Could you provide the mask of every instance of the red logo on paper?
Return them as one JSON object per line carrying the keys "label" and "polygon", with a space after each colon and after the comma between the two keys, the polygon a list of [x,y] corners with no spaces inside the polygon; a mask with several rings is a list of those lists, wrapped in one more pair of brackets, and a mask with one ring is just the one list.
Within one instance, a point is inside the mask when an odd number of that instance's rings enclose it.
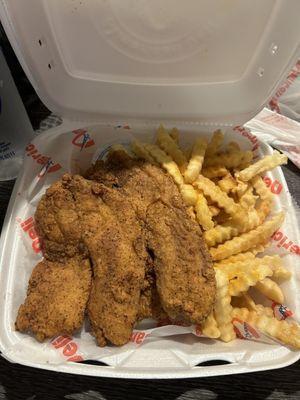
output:
{"label": "red logo on paper", "polygon": [[250,340],[255,338],[256,339],[260,338],[260,334],[259,333],[256,329],[246,322],[242,321],[238,318],[234,318],[232,321],[235,332],[238,338]]}
{"label": "red logo on paper", "polygon": [[273,194],[279,195],[281,192],[283,187],[281,183],[277,180],[277,179],[273,181],[268,177],[266,175],[263,179],[266,185],[270,190]]}
{"label": "red logo on paper", "polygon": [[38,175],[37,174],[38,178],[40,178],[44,177],[47,173],[51,173],[56,171],[62,168],[60,164],[58,163],[54,163],[52,159],[51,158],[40,153],[34,144],[30,143],[31,144],[28,144],[25,150],[26,151],[26,155],[30,157],[42,166],[40,171]]}
{"label": "red logo on paper", "polygon": [[201,325],[195,325],[195,335],[197,336],[201,336],[203,335],[203,331],[202,330]]}
{"label": "red logo on paper", "polygon": [[275,302],[273,302],[272,305],[273,312],[275,317],[279,320],[284,320],[288,318],[293,316],[293,313],[288,307],[281,304],[279,304]]}
{"label": "red logo on paper", "polygon": [[300,255],[300,249],[299,245],[297,245],[285,235],[282,231],[279,230],[275,232],[271,237],[275,242],[278,242],[276,246],[276,247],[285,249],[290,252],[297,255]]}
{"label": "red logo on paper", "polygon": [[289,74],[286,80],[277,90],[275,94],[271,99],[269,103],[271,110],[275,111],[279,113],[280,113],[280,111],[278,103],[278,99],[285,93],[295,80],[300,74],[300,60],[298,60],[296,64]]}
{"label": "red logo on paper", "polygon": [[146,338],[148,336],[146,332],[142,331],[135,331],[137,332],[133,332],[131,335],[130,341],[137,344],[142,344]]}
{"label": "red logo on paper", "polygon": [[33,217],[29,217],[29,218],[22,222],[21,220],[17,219],[20,224],[21,229],[26,233],[27,233],[30,238],[32,241],[32,247],[35,253],[37,253],[41,252],[41,243],[36,231]]}
{"label": "red logo on paper", "polygon": [[58,336],[51,341],[52,346],[57,349],[61,349],[62,351],[63,356],[67,358],[67,361],[71,361],[76,362],[83,361],[83,359],[80,355],[76,354],[76,353],[78,349],[78,345],[73,341],[72,337],[68,336]]}
{"label": "red logo on paper", "polygon": [[93,139],[92,139],[87,131],[83,129],[79,129],[72,132],[76,135],[75,136],[72,141],[72,144],[78,147],[80,147],[80,151],[84,149],[94,145],[95,143]]}
{"label": "red logo on paper", "polygon": [[232,129],[236,132],[247,138],[252,144],[252,151],[258,150],[259,144],[257,137],[250,132],[250,130],[242,126],[236,126]]}

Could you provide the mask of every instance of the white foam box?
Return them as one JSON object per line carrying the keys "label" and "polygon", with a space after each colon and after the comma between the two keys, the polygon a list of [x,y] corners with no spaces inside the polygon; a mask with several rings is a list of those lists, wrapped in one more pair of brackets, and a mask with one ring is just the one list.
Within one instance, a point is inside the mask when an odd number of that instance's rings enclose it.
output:
{"label": "white foam box", "polygon": [[[226,140],[238,140],[243,148],[250,148],[249,140],[232,127],[245,123],[262,108],[295,61],[299,50],[300,27],[297,20],[300,13],[300,3],[296,0],[287,2],[271,0],[250,2],[189,0],[175,5],[172,1],[99,0],[45,1],[0,0],[0,15],[3,26],[25,71],[41,98],[50,109],[64,117],[65,124],[35,139],[34,145],[56,162],[40,165],[27,156],[22,173],[17,180],[9,206],[1,238],[0,273],[0,349],[3,356],[13,362],[57,371],[100,376],[142,378],[179,378],[239,373],[283,367],[299,359],[299,353],[276,343],[269,344],[238,340],[227,344],[187,335],[149,340],[137,349],[121,349],[101,358],[108,366],[56,361],[56,350],[14,331],[14,322],[18,306],[24,298],[29,275],[34,265],[30,245],[23,237],[19,221],[30,215],[44,190],[65,171],[76,172],[87,165],[100,150],[120,139],[120,132],[129,139],[130,135],[151,138],[159,122],[164,122],[168,128],[176,124],[182,133],[182,142],[187,143],[196,135],[208,135],[218,126],[226,132]],[[291,199],[281,170],[277,168],[270,175],[270,179],[279,181],[282,186],[280,196],[276,197],[276,209],[284,208],[288,212],[283,232],[297,244],[299,240]],[[285,258],[288,266],[293,272],[293,279],[285,285],[287,305],[299,314],[299,258],[290,252]],[[73,130],[86,127],[96,144],[82,156],[77,154],[79,147],[65,144],[74,137]],[[200,364],[210,360],[226,360],[230,364],[210,366]],[[270,147],[261,143],[259,154],[270,154]],[[116,127],[130,125],[130,131]],[[61,167],[48,173],[58,163]],[[73,340],[80,340],[80,335]]]}

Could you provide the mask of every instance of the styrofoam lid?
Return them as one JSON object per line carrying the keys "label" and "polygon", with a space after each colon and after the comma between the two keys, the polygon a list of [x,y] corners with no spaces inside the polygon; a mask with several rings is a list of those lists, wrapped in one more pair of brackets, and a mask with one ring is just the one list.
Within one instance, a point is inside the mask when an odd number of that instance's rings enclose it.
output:
{"label": "styrofoam lid", "polygon": [[66,117],[79,119],[108,118],[178,119],[212,122],[222,122],[247,119],[261,109],[278,83],[284,76],[299,51],[300,37],[300,0],[266,0],[188,0],[182,1],[164,0],[0,0],[0,13],[2,22],[20,61],[41,98],[50,109]]}

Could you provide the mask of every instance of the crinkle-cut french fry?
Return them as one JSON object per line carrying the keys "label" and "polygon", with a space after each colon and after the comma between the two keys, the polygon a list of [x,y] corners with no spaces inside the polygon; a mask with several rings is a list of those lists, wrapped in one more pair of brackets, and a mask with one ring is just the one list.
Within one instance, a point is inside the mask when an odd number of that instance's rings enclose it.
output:
{"label": "crinkle-cut french fry", "polygon": [[210,247],[214,246],[217,244],[222,243],[226,241],[239,234],[239,230],[235,227],[229,224],[227,225],[218,225],[209,230],[204,233],[204,237],[206,244]]}
{"label": "crinkle-cut french fry", "polygon": [[271,256],[268,255],[260,258],[258,257],[254,260],[258,263],[269,265],[273,272],[272,279],[275,279],[281,281],[287,280],[291,278],[291,272],[286,269],[283,265],[282,259],[279,255],[275,255]]}
{"label": "crinkle-cut french fry", "polygon": [[176,184],[180,186],[184,184],[183,176],[182,176],[180,171],[176,163],[162,150],[156,145],[150,144],[148,143],[144,143],[144,147],[150,154],[172,177],[176,183]]}
{"label": "crinkle-cut french fry", "polygon": [[175,127],[173,128],[172,128],[169,134],[173,140],[174,140],[177,145],[178,145],[179,141],[179,130]]}
{"label": "crinkle-cut french fry", "polygon": [[181,150],[178,146],[176,142],[172,139],[168,133],[162,125],[160,125],[157,132],[157,142],[159,146],[163,150],[173,159],[179,168],[182,173],[185,169],[187,165],[187,160],[185,156]]}
{"label": "crinkle-cut french fry", "polygon": [[[247,252],[237,254],[229,257],[218,262],[213,265],[217,266],[216,265],[232,264],[240,261],[244,261],[255,258],[256,254],[260,253],[264,251],[266,247],[265,245],[259,245],[251,249]],[[274,269],[273,272],[274,274]]]}
{"label": "crinkle-cut french fry", "polygon": [[254,259],[255,257],[255,255],[251,252],[244,252],[246,253],[241,253],[227,258],[218,262],[214,263],[214,266],[217,267],[222,267],[223,265],[234,264],[234,263],[246,261],[250,259]]}
{"label": "crinkle-cut french fry", "polygon": [[201,325],[202,331],[204,335],[210,338],[215,338],[213,339],[219,338],[221,334],[219,329],[218,328],[216,320],[214,316],[213,311],[212,313],[208,315],[208,316],[205,320]]}
{"label": "crinkle-cut french fry", "polygon": [[[230,281],[235,278],[239,277],[247,273],[252,273],[254,278],[260,280],[267,276],[272,276],[273,271],[268,261],[264,262],[260,260],[264,259],[255,258],[251,258],[244,261],[240,261],[230,264],[225,264],[221,265],[217,263],[213,264],[215,269],[220,269],[225,272],[227,276]],[[263,269],[267,275],[263,276],[263,278],[259,279],[257,273]]]}
{"label": "crinkle-cut french fry", "polygon": [[254,208],[255,209],[251,209],[246,213],[244,218],[237,221],[239,228],[240,232],[243,233],[251,230],[255,228],[263,222],[261,219],[261,218],[256,209]]}
{"label": "crinkle-cut french fry", "polygon": [[239,295],[241,296],[232,297],[231,303],[233,307],[241,307],[239,308],[245,307],[249,309],[249,310],[253,310],[256,311],[256,305],[254,301],[250,295],[246,292],[243,292]]}
{"label": "crinkle-cut french fry", "polygon": [[290,279],[292,275],[290,271],[283,266],[279,265],[274,265],[274,263],[271,267],[273,271],[272,279],[273,279],[277,280],[281,282],[282,281],[288,280]]}
{"label": "crinkle-cut french fry", "polygon": [[213,205],[209,205],[209,209],[211,213],[211,214],[214,218],[216,216],[220,213],[220,209],[217,207]]}
{"label": "crinkle-cut french fry", "polygon": [[267,278],[262,279],[264,280],[258,282],[255,286],[256,289],[261,293],[270,299],[280,304],[284,303],[284,296],[282,291],[278,284],[271,279]]}
{"label": "crinkle-cut french fry", "polygon": [[258,194],[260,198],[256,207],[259,216],[261,220],[262,223],[268,215],[270,213],[273,201],[273,196],[271,192],[266,186],[266,185],[261,177],[262,176],[255,176],[255,177],[251,179],[251,182],[257,194]]}
{"label": "crinkle-cut french fry", "polygon": [[250,166],[253,159],[253,152],[251,151],[245,151],[244,153],[244,157],[243,157],[239,166],[238,167],[239,170],[244,169]]}
{"label": "crinkle-cut french fry", "polygon": [[236,188],[237,184],[235,180],[229,171],[228,174],[218,181],[218,185],[221,189],[223,191],[228,194]]}
{"label": "crinkle-cut french fry", "polygon": [[273,216],[273,218],[254,229],[250,231],[232,239],[222,244],[215,248],[210,248],[210,252],[212,256],[214,261],[221,260],[227,258],[232,255],[244,252],[262,243],[265,243],[271,236],[281,225],[284,219],[284,214],[285,213],[281,212]]}
{"label": "crinkle-cut french fry", "polygon": [[188,184],[184,184],[179,187],[181,195],[186,205],[190,206],[194,206],[197,202],[198,198],[198,193],[192,185]]}
{"label": "crinkle-cut french fry", "polygon": [[194,182],[194,186],[203,191],[205,195],[210,197],[219,207],[223,208],[229,214],[235,216],[241,212],[241,207],[235,203],[233,199],[231,198],[209,179],[204,177],[205,176],[200,175],[196,181]]}
{"label": "crinkle-cut french fry", "polygon": [[241,150],[239,144],[237,142],[233,141],[231,141],[231,143],[230,141],[226,147],[226,151],[229,152],[235,151],[239,151]]}
{"label": "crinkle-cut french fry", "polygon": [[269,317],[273,317],[274,316],[274,312],[272,308],[270,307],[266,307],[260,304],[256,304],[256,310],[258,314],[263,314]]}
{"label": "crinkle-cut french fry", "polygon": [[217,166],[223,166],[229,169],[236,168],[240,165],[244,156],[244,152],[242,151],[232,151],[234,152],[226,153],[221,153],[217,155],[205,157],[204,163],[204,167]]}
{"label": "crinkle-cut french fry", "polygon": [[270,213],[271,212],[272,202],[268,200],[260,200],[260,198],[256,207],[257,214],[260,220],[260,223],[262,223]]}
{"label": "crinkle-cut french fry", "polygon": [[156,165],[158,164],[155,160],[145,148],[144,144],[138,141],[139,140],[135,140],[131,142],[131,148],[133,152],[137,157],[145,160],[151,163]]}
{"label": "crinkle-cut french fry", "polygon": [[[225,271],[229,279],[231,279],[229,284],[229,292],[231,296],[238,296],[241,292],[245,292],[251,287],[255,286],[258,282],[269,276],[272,276],[273,272],[269,266],[262,264],[259,266],[251,266],[251,268],[247,265],[242,268],[238,267],[237,267],[236,263],[234,268],[228,269],[228,271]],[[223,266],[222,271],[226,268],[230,267],[226,265],[227,266]],[[233,276],[232,280],[230,277]]]}
{"label": "crinkle-cut french fry", "polygon": [[266,265],[270,267],[274,273],[277,267],[282,267],[282,262],[281,258],[277,255],[260,257],[255,257],[253,253],[249,252],[244,252],[246,253],[241,253],[223,260],[214,263],[214,268],[220,268],[225,271],[230,271],[230,277],[232,277],[236,270],[246,270],[250,268],[258,268],[262,265]]}
{"label": "crinkle-cut french fry", "polygon": [[216,130],[213,134],[213,135],[209,143],[208,144],[206,152],[206,155],[210,157],[214,155],[218,152],[223,142],[224,136],[224,134],[220,131],[222,130]]}
{"label": "crinkle-cut french fry", "polygon": [[214,222],[212,220],[212,215],[209,209],[206,199],[203,195],[202,193],[198,192],[198,198],[195,207],[196,216],[198,221],[204,230],[208,230],[212,228],[214,226]]}
{"label": "crinkle-cut french fry", "polygon": [[239,202],[240,206],[246,209],[249,209],[254,208],[255,205],[258,198],[258,196],[254,195],[252,186],[249,186],[245,192],[240,198]]}
{"label": "crinkle-cut french fry", "polygon": [[273,195],[266,185],[261,176],[259,174],[251,179],[251,183],[253,186],[257,194],[260,196],[261,200],[267,200],[271,202],[273,199]]}
{"label": "crinkle-cut french fry", "polygon": [[245,193],[248,188],[248,184],[239,180],[240,179],[236,179],[237,185],[235,189],[233,191],[237,196],[239,199]]}
{"label": "crinkle-cut french fry", "polygon": [[229,294],[229,284],[227,276],[221,270],[216,270],[216,277],[217,291],[216,300],[214,308],[214,315],[217,322],[220,333],[220,339],[226,342],[233,340],[236,336],[231,322],[232,318],[231,314],[232,310],[231,302],[231,298]]}
{"label": "crinkle-cut french fry", "polygon": [[293,322],[289,322],[285,320],[278,320],[274,317],[269,316],[262,313],[258,313],[254,311],[250,311],[246,308],[234,308],[232,312],[232,316],[239,319],[244,321],[256,327],[263,333],[275,338],[276,339],[289,346],[299,349],[300,347],[300,327],[297,323]]}
{"label": "crinkle-cut french fry", "polygon": [[184,173],[184,179],[186,183],[192,183],[196,180],[199,175],[202,168],[205,153],[207,146],[207,142],[206,140],[202,138],[198,138],[195,142],[192,150],[191,157]]}
{"label": "crinkle-cut french fry", "polygon": [[250,210],[242,216],[239,213],[237,222],[233,219],[226,222],[222,225],[217,225],[205,233],[204,237],[206,242],[209,247],[211,247],[229,240],[237,236],[241,233],[243,233],[255,228],[261,223],[261,219],[256,210]]}
{"label": "crinkle-cut french fry", "polygon": [[288,163],[287,162],[287,156],[284,155],[275,150],[272,155],[266,156],[262,159],[253,164],[247,168],[236,173],[236,177],[245,182],[251,180],[254,176],[262,173],[272,169],[280,165]]}
{"label": "crinkle-cut french fry", "polygon": [[219,166],[214,166],[210,167],[202,168],[201,174],[207,178],[212,179],[222,177],[226,175],[227,175],[228,171],[225,167]]}

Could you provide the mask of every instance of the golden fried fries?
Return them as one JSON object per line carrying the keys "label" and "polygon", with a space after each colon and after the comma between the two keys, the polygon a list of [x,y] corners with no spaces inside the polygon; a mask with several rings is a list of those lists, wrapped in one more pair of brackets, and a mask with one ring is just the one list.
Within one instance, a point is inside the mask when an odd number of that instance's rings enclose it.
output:
{"label": "golden fried fries", "polygon": [[267,241],[276,230],[280,227],[283,222],[284,218],[284,213],[280,212],[274,216],[271,220],[265,222],[261,225],[254,229],[222,244],[215,248],[210,248],[210,252],[212,256],[213,260],[221,260],[229,257],[232,255],[244,252],[258,245]]}
{"label": "golden fried fries", "polygon": [[179,189],[180,189],[180,192],[185,203],[189,206],[195,206],[197,202],[198,198],[198,193],[192,185],[186,184],[182,184]]}
{"label": "golden fried fries", "polygon": [[162,150],[157,146],[152,144],[144,143],[144,147],[155,160],[171,175],[175,182],[177,184],[180,186],[184,184],[184,181],[180,171],[176,163]]}
{"label": "golden fried fries", "polygon": [[204,162],[204,157],[207,146],[207,141],[204,139],[198,138],[195,142],[192,151],[191,157],[184,173],[184,179],[186,183],[193,183],[198,177],[202,168],[203,160]]}
{"label": "golden fried fries", "polygon": [[228,172],[223,178],[218,181],[218,185],[221,189],[223,191],[228,194],[229,193],[234,190],[237,186],[237,184],[235,180],[232,175]]}
{"label": "golden fried fries", "polygon": [[220,166],[214,166],[210,167],[202,168],[201,174],[207,178],[211,179],[216,178],[222,177],[228,174],[228,172],[227,168]]}
{"label": "golden fried fries", "polygon": [[220,213],[220,209],[217,207],[213,205],[209,205],[209,209],[211,213],[211,214],[214,218],[216,216]]}
{"label": "golden fried fries", "polygon": [[209,208],[206,200],[202,193],[199,192],[197,201],[195,205],[195,210],[198,222],[199,222],[201,226],[204,230],[208,230],[213,228],[214,224],[212,220],[212,215]]}
{"label": "golden fried fries", "polygon": [[233,317],[239,318],[239,319],[248,323],[258,328],[262,332],[284,343],[289,346],[299,349],[300,347],[300,326],[294,322],[290,322],[283,320],[279,321],[274,317],[267,316],[262,313],[258,313],[254,311],[250,311],[246,308],[234,308],[232,313]]}
{"label": "golden fried fries", "polygon": [[237,307],[241,308],[245,307],[249,309],[250,310],[256,311],[257,310],[257,306],[251,296],[246,292],[242,292],[239,296],[233,297],[232,298],[231,303],[233,307]]}
{"label": "golden fried fries", "polygon": [[157,132],[157,142],[159,146],[166,153],[170,156],[177,165],[180,171],[183,173],[187,165],[187,160],[184,154],[178,146],[178,144],[172,138],[164,128],[161,124]]}
{"label": "golden fried fries", "polygon": [[209,157],[214,156],[219,150],[223,142],[224,134],[220,131],[222,130],[218,130],[214,132],[210,142],[209,143],[206,150],[206,155]]}
{"label": "golden fried fries", "polygon": [[204,232],[203,236],[214,262],[217,287],[216,301],[213,311],[201,324],[202,333],[209,338],[220,339],[226,342],[233,340],[236,336],[231,318],[237,318],[257,327],[260,331],[290,346],[300,348],[300,327],[295,323],[277,320],[274,316],[273,309],[256,303],[252,297],[259,292],[268,299],[280,304],[284,303],[284,294],[278,283],[291,278],[291,272],[283,266],[282,258],[277,255],[261,255],[270,242],[270,237],[281,225],[284,219],[284,213],[280,212],[269,218],[273,202],[273,195],[262,179],[261,174],[287,161],[285,156],[276,151],[271,156],[267,156],[251,165],[253,158],[253,151],[243,151],[236,142],[231,142],[220,153],[224,135],[219,130],[214,133],[209,143],[203,138],[196,139],[193,146],[183,150],[179,146],[179,131],[175,128],[168,132],[160,125],[157,134],[157,145],[142,143],[135,141],[131,144],[132,151],[138,157],[163,167],[175,181],[191,217],[198,222]]}
{"label": "golden fried fries", "polygon": [[216,263],[215,264],[215,265],[232,264],[236,262],[243,261],[245,261],[249,259],[254,259],[256,255],[257,254],[265,251],[266,246],[262,245],[259,245],[255,247],[246,252],[241,253],[231,256]]}
{"label": "golden fried fries", "polygon": [[232,314],[231,298],[229,294],[229,284],[227,276],[221,270],[216,270],[217,295],[214,309],[214,313],[215,317],[220,333],[220,339],[226,342],[233,340],[236,336],[231,321],[232,317],[231,312]]}
{"label": "golden fried fries", "polygon": [[255,205],[257,200],[258,200],[258,196],[254,195],[252,186],[249,186],[245,192],[240,198],[239,202],[240,206],[246,209],[253,209]]}
{"label": "golden fried fries", "polygon": [[229,224],[227,225],[218,225],[209,230],[204,233],[204,238],[208,247],[211,247],[224,242],[239,234],[239,230],[235,227]]}
{"label": "golden fried fries", "polygon": [[145,148],[144,144],[136,140],[132,142],[131,143],[131,148],[133,152],[137,157],[145,160],[153,164],[157,165],[157,163],[155,160],[149,153]]}
{"label": "golden fried fries", "polygon": [[237,168],[242,162],[244,156],[244,152],[242,151],[235,151],[228,153],[224,153],[209,157],[205,158],[204,162],[204,166],[206,167],[215,166],[222,166],[227,168],[228,169]]}
{"label": "golden fried fries", "polygon": [[268,298],[280,304],[284,303],[284,296],[282,291],[278,284],[271,279],[267,278],[266,278],[261,281],[257,282],[255,286],[256,289]]}
{"label": "golden fried fries", "polygon": [[219,207],[223,208],[229,214],[235,216],[240,213],[241,209],[238,204],[235,203],[233,199],[228,196],[216,185],[211,180],[200,175],[196,181],[194,182],[194,186],[203,191],[203,193],[211,198],[211,200],[218,204]]}
{"label": "golden fried fries", "polygon": [[215,339],[220,337],[221,334],[219,329],[218,328],[217,322],[214,316],[213,311],[205,320],[201,325],[203,334],[208,337],[211,338]]}
{"label": "golden fried fries", "polygon": [[245,182],[249,181],[250,180],[255,176],[264,172],[268,170],[270,170],[280,165],[288,163],[287,162],[287,157],[284,155],[275,150],[272,155],[267,156],[253,164],[247,168],[241,171],[236,173],[236,177]]}

